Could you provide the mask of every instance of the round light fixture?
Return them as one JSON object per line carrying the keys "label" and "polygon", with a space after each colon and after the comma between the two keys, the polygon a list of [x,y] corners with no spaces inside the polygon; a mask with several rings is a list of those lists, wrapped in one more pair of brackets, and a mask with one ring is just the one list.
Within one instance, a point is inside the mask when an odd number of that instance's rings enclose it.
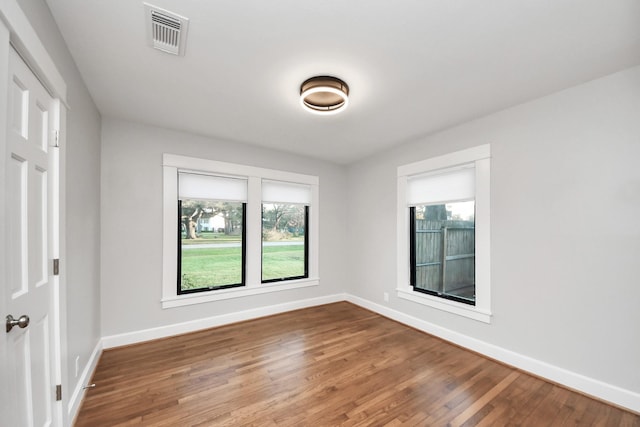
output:
{"label": "round light fixture", "polygon": [[335,114],[345,109],[348,104],[348,100],[349,88],[345,82],[335,77],[329,76],[317,76],[308,79],[301,84],[300,91],[300,100],[302,107],[311,112],[324,115]]}

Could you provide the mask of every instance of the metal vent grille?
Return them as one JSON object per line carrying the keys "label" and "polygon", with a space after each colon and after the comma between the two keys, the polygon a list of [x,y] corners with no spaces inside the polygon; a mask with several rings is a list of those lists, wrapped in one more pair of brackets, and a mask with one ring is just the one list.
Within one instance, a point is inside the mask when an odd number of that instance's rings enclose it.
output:
{"label": "metal vent grille", "polygon": [[184,55],[184,51],[186,38],[186,33],[188,26],[188,19],[181,16],[145,3],[145,8],[147,12],[147,29],[150,45],[155,48],[165,52],[177,55]]}

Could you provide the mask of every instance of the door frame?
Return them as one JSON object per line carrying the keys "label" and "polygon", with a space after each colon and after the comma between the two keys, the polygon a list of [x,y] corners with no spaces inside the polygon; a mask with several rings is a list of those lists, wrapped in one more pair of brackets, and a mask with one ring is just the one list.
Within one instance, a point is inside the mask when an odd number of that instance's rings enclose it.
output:
{"label": "door frame", "polygon": [[[54,347],[52,352],[55,368],[53,375],[54,382],[63,386],[62,400],[53,407],[54,425],[66,426],[71,424],[68,411],[70,385],[65,382],[68,378],[67,364],[62,362],[67,353],[66,318],[66,276],[64,268],[65,254],[65,204],[66,112],[68,108],[66,101],[67,89],[66,83],[16,0],[0,0],[0,135],[6,135],[8,130],[7,115],[9,54],[12,47],[16,50],[53,98],[55,109],[53,120],[57,122],[58,144],[60,148],[50,155],[58,155],[57,164],[58,175],[54,178],[54,185],[57,189],[58,197],[50,201],[53,207],[53,231],[57,236],[57,244],[50,249],[50,257],[61,259],[60,275],[54,277],[53,296],[53,320]],[[0,385],[0,413],[8,413],[10,401],[9,396],[10,390]],[[6,137],[0,138],[0,176],[4,177],[6,172]],[[0,224],[6,224],[5,211],[6,196],[4,185],[0,185]],[[7,272],[5,263],[6,255],[4,245],[0,245],[0,271]],[[7,303],[4,292],[0,292],[0,314],[6,313]],[[0,347],[0,366],[5,366],[8,359],[5,346]],[[0,226],[0,242],[6,241],[4,226]],[[8,279],[3,275],[0,279],[4,282]],[[0,384],[9,384],[1,378]]]}

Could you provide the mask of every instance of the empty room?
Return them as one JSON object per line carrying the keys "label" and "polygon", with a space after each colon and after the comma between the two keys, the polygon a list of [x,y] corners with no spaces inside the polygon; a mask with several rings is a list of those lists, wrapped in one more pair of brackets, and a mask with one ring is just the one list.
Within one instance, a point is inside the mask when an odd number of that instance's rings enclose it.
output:
{"label": "empty room", "polygon": [[640,2],[634,0],[476,1],[405,1],[1,0],[0,15],[0,312],[6,324],[0,343],[0,424],[10,426],[432,426],[559,425],[640,426],[640,184]]}

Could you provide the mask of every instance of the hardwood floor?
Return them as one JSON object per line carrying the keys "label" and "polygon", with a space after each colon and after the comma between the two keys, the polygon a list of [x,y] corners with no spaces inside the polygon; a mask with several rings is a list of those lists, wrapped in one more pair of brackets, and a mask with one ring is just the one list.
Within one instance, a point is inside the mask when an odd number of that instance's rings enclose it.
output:
{"label": "hardwood floor", "polygon": [[165,339],[103,351],[93,379],[97,387],[88,390],[75,426],[145,425],[150,426],[398,426],[488,426],[511,425],[552,426],[569,425],[640,426],[640,416],[610,406],[508,367],[345,302],[341,302],[282,314]]}

